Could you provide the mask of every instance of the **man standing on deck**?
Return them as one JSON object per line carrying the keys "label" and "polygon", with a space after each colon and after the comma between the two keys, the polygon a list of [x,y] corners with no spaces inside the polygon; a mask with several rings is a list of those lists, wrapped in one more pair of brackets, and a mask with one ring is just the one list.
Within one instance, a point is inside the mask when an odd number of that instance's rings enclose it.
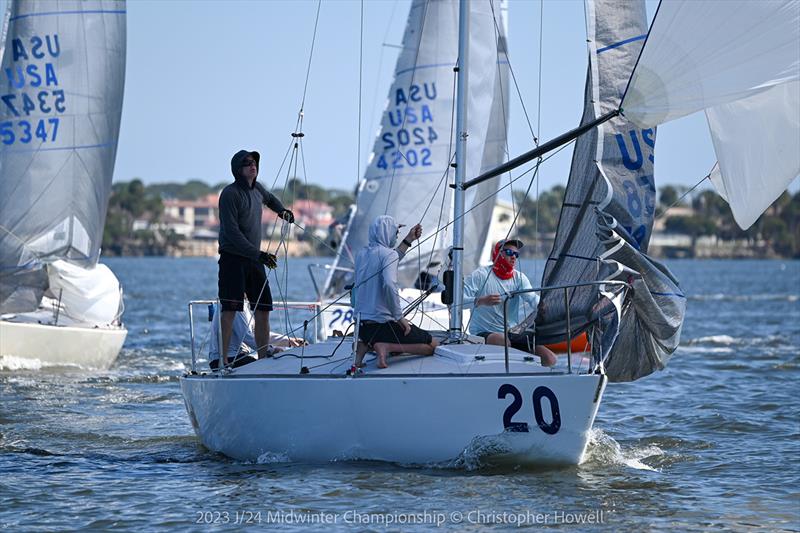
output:
{"label": "man standing on deck", "polygon": [[236,312],[243,310],[243,302],[245,293],[254,312],[255,339],[258,347],[259,358],[269,357],[268,347],[270,330],[269,314],[272,309],[272,296],[263,266],[273,269],[277,267],[276,254],[260,251],[262,203],[288,223],[294,223],[294,215],[272,194],[256,181],[259,169],[260,155],[257,151],[240,150],[231,158],[231,169],[235,181],[224,188],[219,198],[219,272],[218,277],[219,297],[222,309],[221,318],[222,344],[224,348],[221,352],[223,366],[228,364],[228,350]]}

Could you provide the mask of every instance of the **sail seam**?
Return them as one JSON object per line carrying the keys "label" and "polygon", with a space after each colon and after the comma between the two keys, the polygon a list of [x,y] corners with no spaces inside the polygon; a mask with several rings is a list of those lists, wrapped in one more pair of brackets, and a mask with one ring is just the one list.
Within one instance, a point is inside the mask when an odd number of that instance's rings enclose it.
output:
{"label": "sail seam", "polygon": [[103,14],[126,14],[127,10],[89,10],[85,11],[79,10],[73,10],[69,11],[59,11],[36,13],[21,14],[10,18],[10,21],[14,21],[25,18],[44,16],[65,15]]}

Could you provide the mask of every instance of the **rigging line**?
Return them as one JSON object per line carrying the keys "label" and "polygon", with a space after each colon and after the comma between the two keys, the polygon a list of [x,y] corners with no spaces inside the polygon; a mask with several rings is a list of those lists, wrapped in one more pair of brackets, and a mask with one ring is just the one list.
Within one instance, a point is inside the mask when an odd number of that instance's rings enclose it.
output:
{"label": "rigging line", "polygon": [[448,149],[448,154],[451,154],[441,178],[434,188],[430,199],[419,220],[424,220],[424,219],[432,204],[435,197],[435,191],[440,187],[442,182],[448,175],[455,156],[453,149],[454,121],[455,114],[454,110],[455,106],[456,80],[456,74],[454,71],[453,80],[453,85],[451,97],[451,118],[449,134]]}
{"label": "rigging line", "polygon": [[710,180],[710,176],[717,164],[717,162],[708,174],[699,181],[672,204],[665,209],[654,218],[654,222],[659,220],[671,209],[681,203],[683,199],[687,196],[706,180]]}
{"label": "rigging line", "polygon": [[[540,0],[540,7],[539,46],[538,71],[537,106],[537,135],[541,135],[541,109],[542,67],[543,45],[543,10],[544,0]],[[534,244],[535,248],[539,249],[539,225],[540,203],[539,204],[540,193],[539,186],[540,180],[536,180],[536,207],[534,217],[534,231],[535,235]],[[534,277],[538,280],[538,263],[534,263]],[[540,157],[536,167],[538,172],[539,165],[542,163]],[[538,139],[535,145],[539,146]],[[528,191],[531,189],[529,185]]]}
{"label": "rigging line", "polygon": [[[533,169],[533,175],[525,192],[525,197],[529,193],[534,181],[538,182],[539,170],[541,163],[539,160]],[[516,212],[512,221],[509,229],[504,239],[508,239],[512,230],[516,225],[520,212]],[[481,293],[485,286],[488,281],[489,277],[487,276],[477,293]],[[472,319],[472,314],[471,314],[466,326],[465,325],[465,329],[467,329]]]}
{"label": "rigging line", "polygon": [[[501,104],[504,132],[506,133],[504,143],[506,162],[510,161],[510,153],[507,134],[508,130],[506,102],[505,101],[505,90],[503,84],[502,68],[500,62],[501,57],[505,55],[506,62],[510,65],[510,61],[507,51],[507,47],[504,37],[503,42],[503,51],[497,45],[500,41],[501,34],[494,8],[494,0],[490,0],[490,6],[492,13],[495,35],[495,41],[497,48],[497,72],[500,89]],[[517,209],[516,200],[514,196],[513,185],[510,191],[511,192],[512,210],[516,215]],[[534,141],[537,139],[534,134]],[[512,177],[509,172],[509,179]]]}
{"label": "rigging line", "polygon": [[[449,132],[448,149],[448,154],[451,154],[442,177],[437,185],[436,189],[442,188],[442,200],[436,226],[437,230],[433,235],[438,235],[444,214],[447,195],[447,185],[450,169],[455,157],[453,146],[453,142],[455,127],[455,97],[457,86],[457,73],[453,71],[453,81],[451,99],[451,119]],[[436,247],[436,238],[434,238],[428,262],[429,265],[433,260]],[[436,194],[433,194],[421,218],[424,220]],[[441,266],[444,262],[444,257],[440,265],[441,272]]]}
{"label": "rigging line", "polygon": [[310,72],[314,51],[317,32],[321,5],[322,0],[318,0],[317,5],[313,34],[307,67],[305,82],[304,84],[303,95],[300,108],[300,114],[297,121],[302,125],[302,114],[306,99],[308,83],[310,76]]}
{"label": "rigging line", "polygon": [[276,184],[278,179],[279,178],[287,159],[292,150],[292,147],[294,142],[294,138],[291,138],[285,154],[283,159],[276,173],[275,178],[270,188],[270,191],[275,189]]}
{"label": "rigging line", "polygon": [[[331,301],[326,306],[320,306],[320,310],[308,320],[312,320],[318,317],[327,309],[339,303],[344,297],[349,295],[349,292],[345,292]],[[542,164],[576,141],[573,139],[547,155],[541,162]],[[480,200],[471,208],[465,211],[464,216],[471,211],[484,203],[490,199],[494,198],[494,193]],[[360,284],[353,288],[358,288],[374,277],[381,274],[384,269],[389,267],[387,265],[370,276]],[[535,169],[532,167],[516,177],[513,181],[520,179]],[[418,241],[417,247],[434,237],[435,234]],[[454,224],[457,218],[442,227],[439,231],[445,231],[450,225]],[[505,189],[508,185],[503,185],[499,190]],[[414,249],[412,246],[409,250]]]}
{"label": "rigging line", "polygon": [[[538,146],[539,140],[536,133],[534,132],[528,112],[513,68],[509,54],[507,42],[504,51],[511,76],[521,106],[532,137],[535,144]],[[493,17],[494,19],[494,9],[493,4],[494,0],[489,3],[492,8]],[[494,21],[496,34],[498,30],[496,19]]]}
{"label": "rigging line", "polygon": [[[421,22],[419,32],[419,36],[416,47],[413,66],[417,65],[426,22],[429,0],[425,0],[424,7],[421,16]],[[395,165],[392,165],[393,167],[390,179],[389,190],[387,196],[384,214],[388,214],[389,204],[393,190],[393,186],[396,173]],[[402,130],[405,126],[409,104],[407,100],[403,115],[403,119],[400,127]],[[411,71],[411,78],[409,84],[409,91],[413,85],[416,74],[416,69]],[[408,163],[407,159],[402,153],[398,146],[398,151]]]}
{"label": "rigging line", "polygon": [[364,30],[364,0],[360,1],[360,29],[359,52],[359,69],[358,92],[358,116],[357,139],[357,154],[356,163],[357,169],[356,176],[357,182],[361,175],[360,166],[362,131],[362,101],[363,79],[363,52]]}
{"label": "rigging line", "polygon": [[[391,46],[386,44],[392,24],[398,3],[398,0],[395,0],[392,4],[390,15],[383,38],[383,46],[381,46],[377,71],[376,69],[375,83],[375,87],[370,105],[371,114],[368,124],[371,125],[375,124],[375,111],[379,88],[382,75],[382,69],[385,51],[384,47]],[[397,46],[397,48],[403,49],[403,46]]]}
{"label": "rigging line", "polygon": [[649,39],[650,34],[657,20],[661,5],[661,0],[659,2],[644,41],[640,50],[633,68],[627,82],[626,86],[619,103],[618,108],[622,114],[622,107],[632,80]]}

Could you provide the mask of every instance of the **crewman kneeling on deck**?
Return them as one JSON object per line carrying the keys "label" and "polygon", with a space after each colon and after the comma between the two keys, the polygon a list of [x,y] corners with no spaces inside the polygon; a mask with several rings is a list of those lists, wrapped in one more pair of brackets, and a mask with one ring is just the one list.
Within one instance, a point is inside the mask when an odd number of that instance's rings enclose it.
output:
{"label": "crewman kneeling on deck", "polygon": [[399,235],[399,227],[392,216],[385,215],[375,218],[369,229],[369,244],[358,253],[355,262],[355,284],[353,290],[354,310],[360,318],[359,340],[355,366],[362,366],[363,357],[371,345],[378,356],[378,368],[388,368],[386,357],[393,352],[422,355],[432,355],[438,343],[429,333],[410,323],[404,317],[397,281],[398,262],[415,239],[421,237],[422,229],[420,225],[413,226],[396,251],[394,248]]}
{"label": "crewman kneeling on deck", "polygon": [[[258,345],[255,338],[252,326],[254,317],[248,308],[244,307],[243,311],[236,312],[233,324],[228,350],[228,365],[232,368],[238,368],[256,360],[253,354],[258,352]],[[211,319],[211,333],[209,341],[209,366],[213,371],[220,367],[219,360],[220,330],[218,305],[212,303],[210,311],[213,315]],[[268,352],[274,355],[285,348],[301,346],[307,343],[302,339],[270,331],[269,338]]]}
{"label": "crewman kneeling on deck", "polygon": [[[469,333],[485,338],[486,344],[504,345],[503,298],[509,293],[533,288],[527,276],[515,268],[523,242],[517,239],[500,240],[495,244],[492,256],[493,265],[478,268],[464,279],[464,306],[474,304],[469,323]],[[556,355],[544,345],[534,345],[534,339],[527,335],[509,333],[509,345],[513,347],[539,356],[544,367],[556,365]],[[522,294],[509,300],[508,309],[509,319],[514,321],[509,328],[516,324],[520,316],[520,300],[524,301],[523,311],[534,312],[537,308],[539,297],[536,292]]]}

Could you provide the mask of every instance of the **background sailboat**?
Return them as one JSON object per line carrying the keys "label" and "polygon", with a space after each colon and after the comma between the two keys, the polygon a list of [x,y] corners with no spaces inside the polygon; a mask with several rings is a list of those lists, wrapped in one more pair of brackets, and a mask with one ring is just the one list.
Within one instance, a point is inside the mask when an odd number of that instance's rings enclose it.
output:
{"label": "background sailboat", "polygon": [[11,1],[4,23],[0,105],[0,311],[0,356],[32,358],[47,363],[107,367],[115,360],[127,333],[120,323],[122,304],[120,285],[111,271],[98,263],[120,125],[125,72],[125,1],[67,1]]}
{"label": "background sailboat", "polygon": [[[422,270],[435,277],[448,263],[447,251],[451,245],[452,189],[446,186],[453,180],[452,158],[455,145],[454,68],[457,62],[458,5],[454,2],[431,2],[416,0],[411,6],[400,53],[379,130],[363,177],[358,187],[356,205],[352,208],[333,265],[322,292],[325,299],[338,297],[351,280],[355,253],[366,245],[369,224],[379,215],[390,214],[400,223],[410,225],[422,223],[424,231],[420,244],[400,262],[398,269],[399,282],[407,302],[413,301],[421,292],[413,289]],[[470,37],[471,57],[469,112],[471,125],[469,167],[484,170],[495,167],[506,157],[509,96],[508,61],[506,53],[505,1],[490,3],[476,2]],[[465,269],[475,269],[482,257],[495,203],[493,199],[500,178],[485,183],[468,194],[465,221]],[[433,301],[425,303],[416,320],[429,328],[444,329],[447,325],[447,308]],[[336,326],[343,331],[348,324],[336,322]]]}

